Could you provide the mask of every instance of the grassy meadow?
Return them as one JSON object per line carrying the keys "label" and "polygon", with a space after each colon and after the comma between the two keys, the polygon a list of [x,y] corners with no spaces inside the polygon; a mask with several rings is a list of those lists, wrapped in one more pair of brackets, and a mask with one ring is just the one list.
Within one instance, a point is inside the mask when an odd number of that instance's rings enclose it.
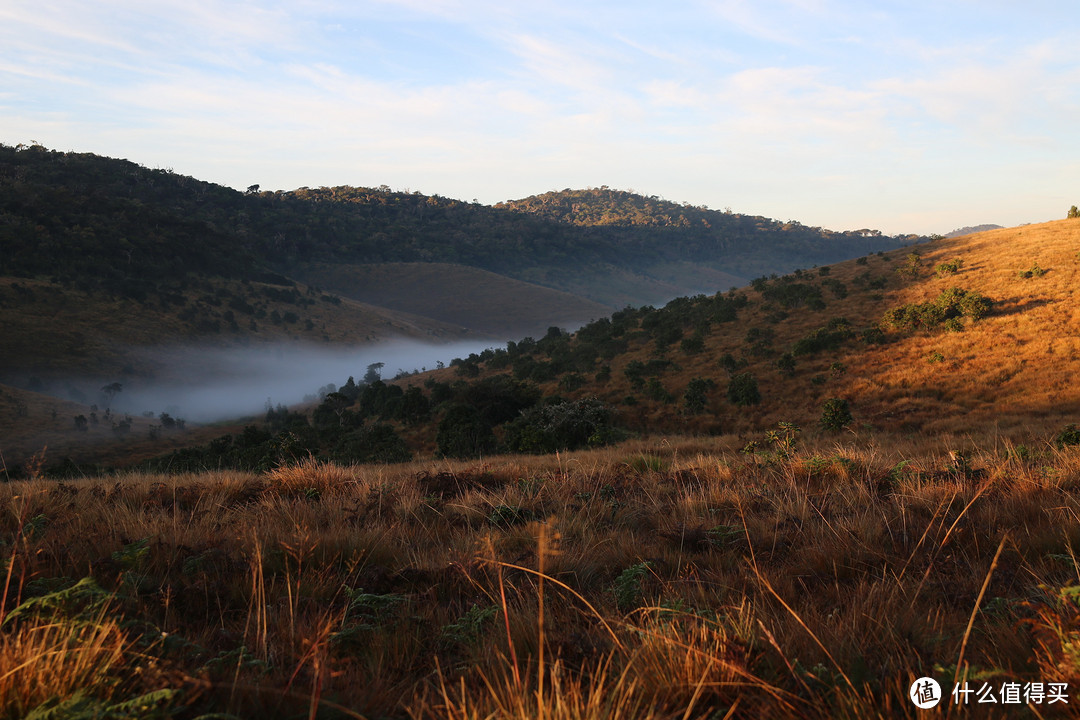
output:
{"label": "grassy meadow", "polygon": [[[1078,585],[1080,448],[992,443],[972,455],[942,454],[937,443],[875,436],[835,436],[786,426],[748,454],[713,440],[676,438],[552,456],[505,456],[487,460],[344,467],[310,461],[260,475],[228,471],[161,476],[134,473],[65,483],[37,479],[0,485],[5,588],[0,653],[0,709],[12,719],[46,707],[62,717],[195,717],[212,712],[241,717],[486,718],[921,717],[906,695],[914,678],[930,674],[949,689],[954,678],[983,682],[1080,682]],[[974,707],[980,717],[1025,716],[1026,706]],[[1033,707],[1040,717],[1076,716],[1076,702]]]}

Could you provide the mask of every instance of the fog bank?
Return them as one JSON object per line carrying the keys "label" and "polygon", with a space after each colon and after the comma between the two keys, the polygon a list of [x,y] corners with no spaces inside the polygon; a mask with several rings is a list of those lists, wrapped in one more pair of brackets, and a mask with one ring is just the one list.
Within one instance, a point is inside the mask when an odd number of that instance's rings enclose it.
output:
{"label": "fog bank", "polygon": [[[253,348],[215,348],[173,347],[138,351],[158,370],[153,374],[170,378],[166,382],[138,375],[118,379],[123,389],[113,395],[110,404],[114,412],[124,412],[132,415],[167,412],[173,417],[203,423],[261,414],[268,404],[297,404],[328,384],[343,385],[351,375],[359,383],[370,365],[383,362],[381,373],[385,381],[402,372],[436,368],[438,362],[448,365],[453,358],[466,356],[497,345],[489,341],[474,341],[444,344],[432,344],[402,340],[352,348],[328,348],[310,345],[295,344]],[[100,398],[101,385],[80,382],[89,397]]]}

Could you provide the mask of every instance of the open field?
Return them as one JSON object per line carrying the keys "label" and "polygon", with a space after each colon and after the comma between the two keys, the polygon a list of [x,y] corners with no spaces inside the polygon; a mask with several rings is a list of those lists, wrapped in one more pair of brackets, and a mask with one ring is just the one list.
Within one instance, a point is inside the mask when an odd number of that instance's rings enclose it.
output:
{"label": "open field", "polygon": [[949,693],[953,683],[1070,683],[1068,703],[968,707],[975,717],[1076,717],[1080,615],[1076,551],[1080,538],[1080,454],[1077,447],[1018,446],[986,436],[977,451],[949,454],[951,441],[779,430],[756,453],[739,453],[737,438],[659,438],[579,453],[352,467],[307,462],[262,474],[223,472],[161,476],[131,474],[61,483],[33,480],[0,485],[5,620],[0,639],[0,716],[15,718],[44,705],[69,714],[113,708],[111,717],[194,717],[211,710],[246,717],[480,718],[931,717],[906,698],[913,679],[929,674]]}

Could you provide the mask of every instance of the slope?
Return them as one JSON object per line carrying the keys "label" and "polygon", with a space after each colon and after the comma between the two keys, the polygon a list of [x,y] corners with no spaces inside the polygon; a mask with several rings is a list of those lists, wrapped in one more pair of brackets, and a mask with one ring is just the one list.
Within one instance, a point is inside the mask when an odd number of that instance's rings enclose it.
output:
{"label": "slope", "polygon": [[298,268],[293,273],[310,283],[354,300],[433,319],[446,324],[461,326],[478,333],[499,338],[507,338],[543,333],[549,326],[576,327],[586,321],[610,314],[610,308],[571,294],[516,280],[484,270],[446,263],[391,263],[361,265],[320,263]]}
{"label": "slope", "polygon": [[[911,432],[1043,437],[1080,417],[1080,388],[1072,380],[1080,370],[1080,315],[1076,301],[1080,223],[1066,220],[935,241],[911,250],[893,251],[773,279],[760,278],[740,291],[677,300],[660,309],[627,310],[582,328],[573,336],[548,336],[535,343],[518,343],[456,362],[457,375],[484,377],[508,372],[518,380],[537,383],[545,395],[575,399],[594,395],[617,409],[618,422],[637,431],[753,435],[784,420],[815,427],[829,398],[846,400],[854,419],[847,426],[852,432]],[[989,311],[979,305],[981,297],[990,300]]]}
{"label": "slope", "polygon": [[3,319],[4,341],[0,346],[0,380],[24,386],[32,376],[44,380],[79,375],[113,380],[122,375],[155,375],[166,369],[162,365],[146,364],[139,351],[154,347],[187,345],[268,347],[286,342],[302,342],[327,346],[352,346],[401,337],[440,343],[477,336],[464,328],[360,303],[293,283],[277,284],[210,278],[160,284],[139,299],[113,295],[95,290],[86,291],[45,280],[0,278],[0,311]]}

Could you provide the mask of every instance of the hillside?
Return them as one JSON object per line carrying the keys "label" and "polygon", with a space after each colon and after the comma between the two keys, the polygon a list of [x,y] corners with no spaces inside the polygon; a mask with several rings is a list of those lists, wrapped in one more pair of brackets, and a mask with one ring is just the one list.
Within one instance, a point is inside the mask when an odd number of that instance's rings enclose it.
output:
{"label": "hillside", "polygon": [[290,341],[327,346],[346,347],[403,337],[441,343],[478,336],[459,326],[360,303],[285,280],[278,284],[211,278],[191,278],[158,285],[138,298],[112,295],[98,290],[83,290],[42,279],[0,278],[0,312],[3,318],[4,341],[0,346],[0,380],[22,385],[33,375],[45,381],[78,375],[114,380],[123,375],[150,375],[163,373],[164,365],[145,361],[146,350],[180,345],[273,347]]}
{"label": "hillside", "polygon": [[[226,713],[235,716],[470,718],[818,719],[922,716],[911,700],[916,679],[934,678],[945,710],[987,718],[1076,717],[1080,608],[1076,549],[1080,545],[1079,312],[1080,220],[1069,220],[980,233],[754,281],[747,287],[616,312],[569,334],[557,330],[458,359],[449,367],[383,382],[374,368],[303,406],[270,408],[258,421],[188,448],[144,418],[112,452],[151,460],[117,474],[84,478],[85,467],[67,462],[48,478],[46,462],[6,463],[0,533],[9,578],[0,600],[0,706],[12,717],[65,713],[161,718]],[[0,388],[0,411],[21,413],[33,395]],[[53,404],[60,418],[83,407]]]}
{"label": "hillside", "polygon": [[[302,263],[439,262],[461,264],[560,289],[593,287],[604,278],[597,268],[647,276],[655,265],[690,262],[739,277],[825,263],[903,244],[918,238],[890,238],[868,230],[839,233],[761,218],[676,205],[629,193],[599,189],[546,194],[495,207],[381,188],[303,188],[288,192],[259,192],[257,185],[242,193],[163,170],[150,170],[134,163],[86,154],[53,152],[41,147],[0,147],[0,239],[8,250],[0,260],[0,276],[48,277],[68,285],[139,297],[159,283],[208,274],[273,283]],[[578,214],[570,218],[549,210],[556,203],[570,203]],[[670,296],[644,295],[631,304],[662,301]],[[615,201],[621,210],[614,221],[603,208]],[[679,295],[698,289],[684,286]]]}
{"label": "hillside", "polygon": [[319,263],[297,268],[294,272],[296,276],[336,294],[362,302],[433,319],[446,324],[459,326],[484,335],[500,339],[544,333],[549,326],[576,327],[586,321],[610,314],[610,308],[575,295],[527,283],[480,269],[444,263],[388,263],[361,265]]}
{"label": "hillside", "polygon": [[[614,409],[617,423],[638,432],[687,432],[746,436],[782,421],[813,427],[830,397],[846,399],[854,419],[848,426],[854,432],[1000,433],[1003,438],[1047,434],[1076,419],[1080,411],[1080,388],[1070,381],[1080,369],[1080,319],[1076,311],[1080,224],[1069,220],[992,231],[920,245],[916,254],[904,249],[776,278],[758,278],[750,287],[730,292],[677,300],[659,309],[628,309],[582,328],[573,336],[548,336],[533,344],[515,343],[459,362],[457,376],[482,378],[508,373],[518,381],[537,383],[542,394],[575,399],[595,396]],[[990,308],[966,312],[964,303],[986,297]]]}

